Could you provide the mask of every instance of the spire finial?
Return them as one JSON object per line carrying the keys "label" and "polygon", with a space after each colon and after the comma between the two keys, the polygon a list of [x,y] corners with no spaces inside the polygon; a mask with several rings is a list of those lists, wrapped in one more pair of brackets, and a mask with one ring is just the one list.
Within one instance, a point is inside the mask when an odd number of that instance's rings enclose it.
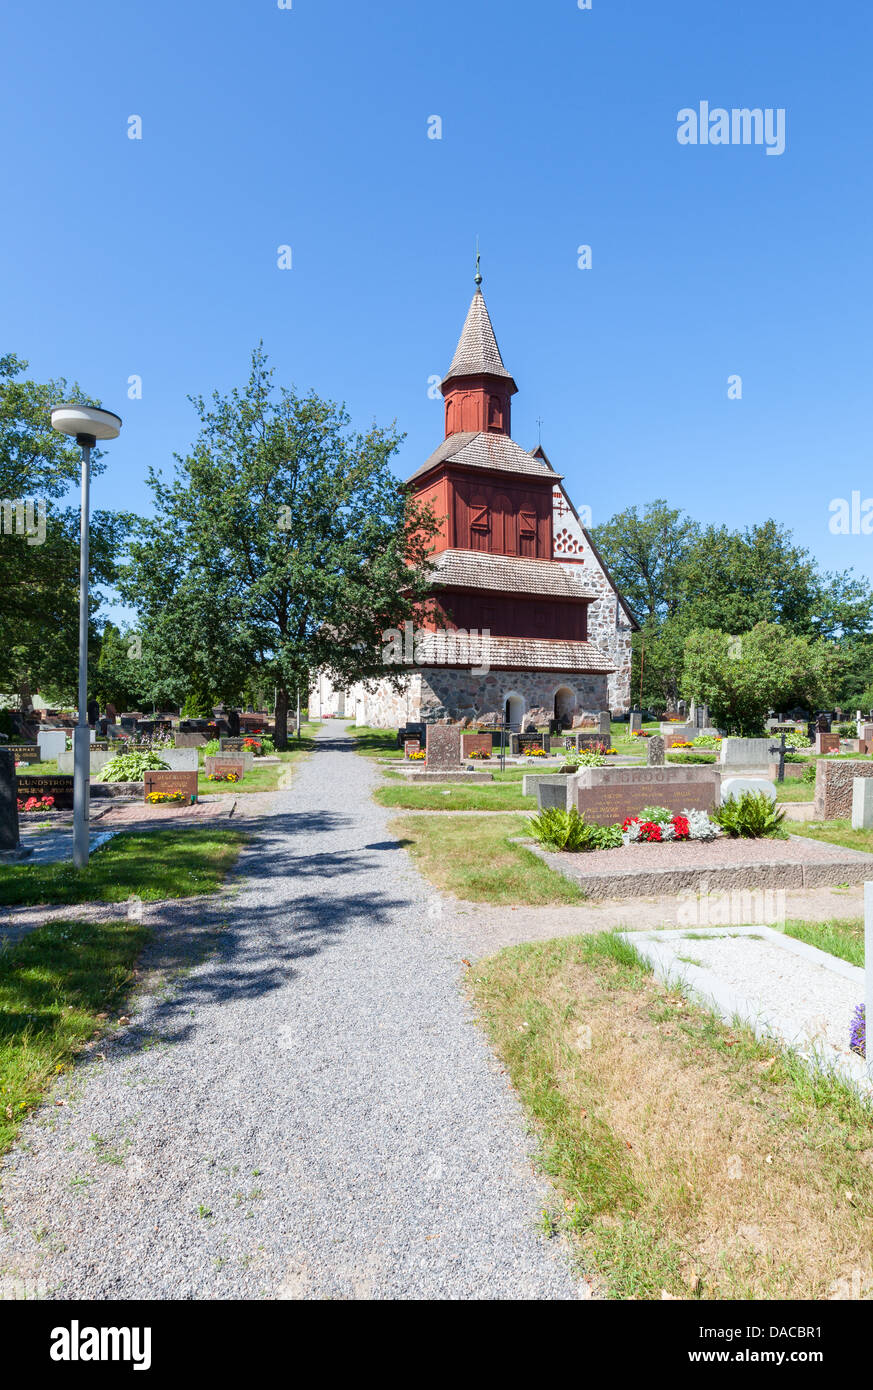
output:
{"label": "spire finial", "polygon": [[544,422],[542,417],[538,417],[536,422],[538,426],[538,443],[539,447],[542,447],[542,426]]}
{"label": "spire finial", "polygon": [[475,283],[477,287],[481,287],[483,277],[481,274],[481,257],[479,249],[479,239],[477,235],[476,242],[476,268]]}

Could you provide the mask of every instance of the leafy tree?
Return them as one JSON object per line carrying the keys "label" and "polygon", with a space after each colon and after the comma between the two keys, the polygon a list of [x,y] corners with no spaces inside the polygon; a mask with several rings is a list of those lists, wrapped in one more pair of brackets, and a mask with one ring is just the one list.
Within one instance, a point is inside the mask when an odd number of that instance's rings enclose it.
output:
{"label": "leafy tree", "polygon": [[694,630],[685,643],[685,689],[689,695],[708,704],[716,726],[730,733],[750,737],[762,734],[769,709],[800,700],[811,707],[820,706],[840,674],[843,657],[834,645],[788,633],[782,625],[760,622],[740,637],[711,629]]}
{"label": "leafy tree", "polygon": [[382,665],[382,632],[412,618],[430,589],[424,565],[437,524],[430,510],[415,506],[387,467],[400,439],[394,431],[373,425],[363,433],[352,432],[346,411],[334,403],[275,386],[261,347],[253,352],[250,376],[244,388],[193,400],[202,428],[188,456],[177,459],[174,479],[150,472],[156,515],[138,525],[122,590],[139,609],[141,630],[171,658],[174,669],[197,673],[219,699],[239,701],[254,676],[276,692],[276,743],[286,747],[288,705],[296,689],[305,696],[312,672],[323,668],[338,684],[399,674]]}
{"label": "leafy tree", "polygon": [[661,498],[647,505],[641,515],[637,507],[631,507],[592,529],[594,540],[620,591],[641,621],[660,620],[678,613],[683,597],[683,565],[699,534],[699,525]]}
{"label": "leafy tree", "polygon": [[[79,518],[77,508],[62,509],[55,504],[80,477],[81,453],[75,442],[51,429],[51,408],[68,399],[91,405],[99,404],[62,379],[41,383],[20,379],[28,364],[10,353],[0,358],[0,500],[45,502],[45,535],[40,544],[40,522],[33,537],[9,534],[7,521],[0,542],[0,688],[17,691],[22,708],[28,711],[33,690],[54,689],[63,700],[75,699],[78,669]],[[90,518],[90,577],[92,586],[114,581],[115,557],[125,530],[125,518],[99,511]],[[102,472],[99,449],[92,452],[93,473]],[[95,615],[102,597],[92,590],[91,613]],[[98,634],[92,622],[91,639],[96,642]]]}

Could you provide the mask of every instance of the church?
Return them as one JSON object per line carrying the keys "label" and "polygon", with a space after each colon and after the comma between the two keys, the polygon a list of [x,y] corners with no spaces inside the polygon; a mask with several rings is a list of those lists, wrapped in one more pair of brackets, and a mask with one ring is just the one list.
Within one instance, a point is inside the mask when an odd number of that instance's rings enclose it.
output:
{"label": "church", "polygon": [[[542,446],[528,452],[511,438],[511,400],[519,389],[503,362],[477,273],[476,288],[452,363],[440,386],[445,402],[445,440],[407,481],[416,501],[430,503],[441,524],[431,557],[434,596],[444,617],[442,625],[424,616],[399,690],[387,680],[356,684],[350,691],[335,690],[326,676],[319,676],[310,695],[310,718],[344,714],[367,726],[389,728],[420,721],[465,720],[490,723],[503,717],[517,726],[531,715],[538,724],[556,718],[569,727],[575,717],[607,710],[618,716],[630,708],[631,635],[637,626]],[[468,643],[445,640],[452,633],[482,635]]]}

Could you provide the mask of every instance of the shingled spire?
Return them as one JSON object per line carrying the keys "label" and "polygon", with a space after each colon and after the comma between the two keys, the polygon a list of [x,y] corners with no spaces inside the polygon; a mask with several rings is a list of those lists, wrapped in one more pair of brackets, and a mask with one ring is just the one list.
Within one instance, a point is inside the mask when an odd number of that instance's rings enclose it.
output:
{"label": "shingled spire", "polygon": [[477,285],[451,365],[442,383],[442,391],[446,401],[446,436],[463,431],[478,431],[510,435],[510,398],[518,389],[511,375],[504,366],[488,310],[481,289],[481,275],[477,272]]}

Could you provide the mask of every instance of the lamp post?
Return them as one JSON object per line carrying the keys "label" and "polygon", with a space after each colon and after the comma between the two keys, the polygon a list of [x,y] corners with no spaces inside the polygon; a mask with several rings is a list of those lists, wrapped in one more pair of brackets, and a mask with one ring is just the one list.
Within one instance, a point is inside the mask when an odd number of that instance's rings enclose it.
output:
{"label": "lamp post", "polygon": [[76,868],[86,867],[89,856],[90,735],[87,716],[87,672],[89,605],[89,502],[91,450],[97,441],[116,438],[120,433],[122,422],[120,417],[109,411],[69,403],[53,408],[51,418],[52,429],[75,438],[82,451],[80,541],[78,724],[73,733],[74,766],[74,808],[73,863]]}

